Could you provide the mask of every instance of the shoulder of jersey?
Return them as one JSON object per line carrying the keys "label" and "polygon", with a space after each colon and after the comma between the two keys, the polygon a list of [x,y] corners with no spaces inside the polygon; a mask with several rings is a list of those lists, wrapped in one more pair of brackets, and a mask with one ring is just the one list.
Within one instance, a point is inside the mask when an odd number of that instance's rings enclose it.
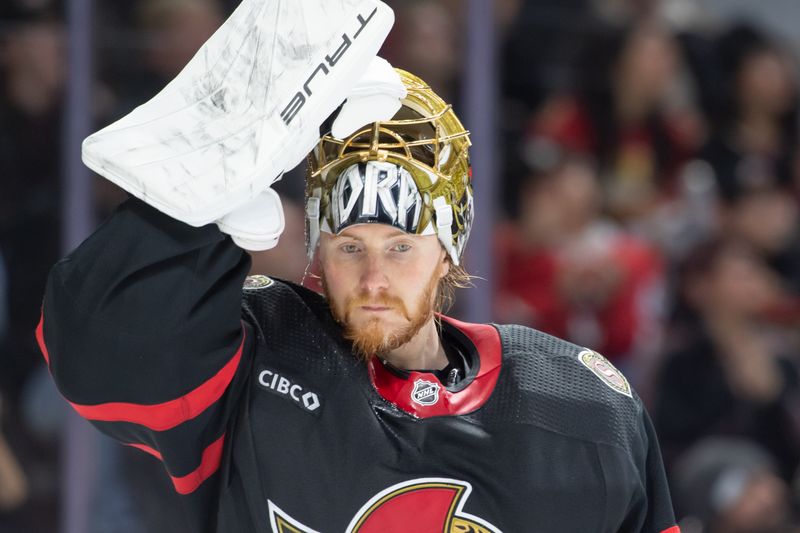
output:
{"label": "shoulder of jersey", "polygon": [[539,385],[559,391],[580,386],[586,395],[608,396],[608,390],[630,400],[635,400],[634,393],[626,377],[604,356],[593,350],[581,347],[569,342],[531,328],[520,326],[499,326],[506,358],[520,361],[552,379],[534,379]]}
{"label": "shoulder of jersey", "polygon": [[296,284],[263,275],[255,275],[246,277],[242,289],[242,298],[244,306],[249,309],[256,319],[264,319],[278,317],[298,316],[306,310],[312,310],[316,314],[321,314],[327,308],[323,296],[311,290]]}
{"label": "shoulder of jersey", "polygon": [[[513,382],[519,385],[522,404],[520,413],[528,413],[529,422],[562,433],[572,434],[577,437],[623,444],[629,431],[634,431],[642,410],[641,402],[622,373],[604,357],[596,352],[529,328],[520,326],[499,326],[504,352],[504,365],[513,376]],[[542,413],[543,409],[549,409],[551,413]]]}

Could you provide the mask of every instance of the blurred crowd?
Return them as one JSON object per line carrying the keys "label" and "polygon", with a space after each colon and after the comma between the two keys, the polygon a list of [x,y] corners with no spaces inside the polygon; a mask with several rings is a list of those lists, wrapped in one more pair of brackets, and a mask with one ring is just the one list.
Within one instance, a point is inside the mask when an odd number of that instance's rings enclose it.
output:
{"label": "blurred crowd", "polygon": [[[766,18],[732,15],[726,0],[495,0],[499,66],[498,167],[494,175],[473,178],[497,180],[499,190],[493,243],[496,259],[494,321],[525,324],[598,350],[622,369],[647,403],[658,432],[683,533],[800,533],[800,128],[799,46]],[[48,533],[58,529],[60,493],[60,439],[67,409],[51,386],[33,337],[47,270],[61,255],[63,101],[68,77],[63,6],[52,0],[4,0],[0,9],[0,532]],[[95,39],[97,70],[92,102],[95,125],[102,126],[148,99],[171,79],[239,2],[235,0],[140,0],[133,2],[96,2]],[[463,115],[470,113],[460,106],[465,78],[466,3],[462,0],[393,0],[398,22],[382,53],[391,63],[420,75]],[[164,512],[172,495],[154,460],[104,442],[92,528],[101,533],[181,532],[180,516]],[[305,272],[302,168],[280,183],[288,225],[278,249],[254,255],[253,271],[300,282]],[[99,177],[95,182],[95,220],[101,221],[126,196]],[[763,9],[779,9],[788,18],[800,16],[800,3],[767,3]]]}

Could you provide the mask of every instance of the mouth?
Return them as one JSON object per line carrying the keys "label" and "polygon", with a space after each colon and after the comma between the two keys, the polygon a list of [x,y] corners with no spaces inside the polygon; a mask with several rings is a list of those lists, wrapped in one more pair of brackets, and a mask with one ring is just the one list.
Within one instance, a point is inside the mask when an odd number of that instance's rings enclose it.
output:
{"label": "mouth", "polygon": [[383,306],[378,306],[372,305],[374,306],[360,306],[360,309],[365,312],[378,313],[386,312],[391,310],[393,308],[389,307]]}

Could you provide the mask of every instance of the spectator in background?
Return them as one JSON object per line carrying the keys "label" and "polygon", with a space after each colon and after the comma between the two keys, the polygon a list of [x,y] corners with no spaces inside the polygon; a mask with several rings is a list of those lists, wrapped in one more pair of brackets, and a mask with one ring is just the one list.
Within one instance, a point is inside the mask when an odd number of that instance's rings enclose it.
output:
{"label": "spectator in background", "polygon": [[163,81],[169,81],[181,71],[202,45],[217,29],[223,23],[223,14],[219,5],[215,0],[146,0],[140,3],[139,18],[147,40],[153,44],[146,56],[146,62],[154,75],[163,77],[158,81],[163,88]]}
{"label": "spectator in background", "polygon": [[782,279],[785,289],[796,296],[800,295],[800,207],[786,189],[769,182],[743,185],[732,191],[723,194],[721,205],[721,224],[720,229],[722,233],[745,241],[761,254]]}
{"label": "spectator in background", "polygon": [[784,278],[790,290],[800,295],[800,251],[798,203],[792,192],[793,183],[800,175],[800,134],[800,101],[795,72],[787,55],[783,50],[749,26],[738,26],[727,32],[719,41],[719,56],[723,74],[717,108],[713,112],[713,134],[700,154],[712,170],[723,209],[722,231],[745,240],[758,249]]}
{"label": "spectator in background", "polygon": [[460,98],[457,84],[462,64],[461,46],[462,42],[459,29],[460,12],[453,12],[452,8],[463,7],[461,3],[451,2],[447,5],[437,0],[403,0],[390,3],[396,12],[396,23],[385,44],[382,54],[392,65],[413,72],[428,83],[446,102],[457,102]]}
{"label": "spectator in background", "polygon": [[596,26],[598,21],[593,15],[589,0],[560,0],[556,2],[541,2],[501,0],[495,3],[501,22],[501,65],[500,78],[504,99],[515,101],[513,106],[521,111],[522,117],[508,116],[503,119],[515,122],[539,106],[545,98],[555,91],[562,90],[574,66],[571,61],[576,45],[585,39],[587,28]]}
{"label": "spectator in background", "polygon": [[672,34],[663,26],[650,21],[641,21],[623,31],[613,31],[587,43],[586,52],[579,66],[579,77],[573,94],[555,96],[544,104],[531,120],[525,150],[527,163],[535,167],[550,160],[555,150],[581,154],[597,160],[602,186],[604,207],[609,214],[625,224],[635,225],[651,214],[655,208],[676,194],[676,174],[699,143],[701,124],[687,101],[676,88],[676,80],[681,80],[682,72],[680,51]]}
{"label": "spectator in background", "polygon": [[662,282],[662,266],[658,253],[644,242],[624,232],[611,221],[600,216],[600,192],[594,165],[585,159],[575,158],[561,161],[549,172],[529,178],[520,194],[520,219],[514,226],[501,228],[497,233],[499,289],[496,304],[497,320],[525,324],[584,346],[594,346],[617,365],[628,366],[633,355],[642,357],[658,348],[659,305]]}
{"label": "spectator in background", "polygon": [[672,479],[673,495],[682,533],[800,533],[800,524],[792,511],[792,498],[788,484],[776,474],[774,462],[766,450],[748,440],[727,438],[709,438],[694,445],[679,460]]}
{"label": "spectator in background", "polygon": [[777,276],[749,246],[731,241],[715,241],[701,246],[692,253],[684,266],[679,287],[683,308],[677,315],[671,338],[674,342],[657,379],[658,396],[654,412],[654,421],[661,441],[668,470],[676,457],[701,438],[712,435],[728,435],[748,438],[764,447],[775,457],[780,475],[788,481],[794,475],[800,458],[800,433],[793,413],[798,410],[798,369],[792,361],[782,356],[791,349],[769,324],[769,310],[781,302],[783,295]]}
{"label": "spectator in background", "polygon": [[185,66],[201,46],[216,30],[223,23],[225,14],[217,0],[144,0],[138,3],[135,16],[145,48],[140,56],[133,59],[140,63],[138,69],[127,64],[125,69],[128,73],[135,72],[134,77],[123,73],[115,79],[124,81],[115,84],[114,89],[121,99],[117,115],[123,115],[165,87]]}
{"label": "spectator in background", "polygon": [[13,310],[9,318],[9,348],[0,358],[0,386],[9,396],[12,412],[24,381],[37,364],[42,364],[30,332],[39,319],[41,301],[33,295],[42,290],[49,267],[59,255],[60,179],[61,116],[65,84],[64,33],[62,24],[50,9],[33,10],[18,8],[7,21],[8,29],[0,38],[0,177],[0,244],[5,262],[8,282],[8,308]]}
{"label": "spectator in background", "polygon": [[734,196],[740,188],[771,184],[789,187],[797,174],[797,154],[800,111],[796,73],[786,52],[750,26],[740,25],[726,32],[717,42],[720,79],[715,108],[710,110],[712,129],[709,141],[702,151],[702,157],[712,165],[723,198]]}

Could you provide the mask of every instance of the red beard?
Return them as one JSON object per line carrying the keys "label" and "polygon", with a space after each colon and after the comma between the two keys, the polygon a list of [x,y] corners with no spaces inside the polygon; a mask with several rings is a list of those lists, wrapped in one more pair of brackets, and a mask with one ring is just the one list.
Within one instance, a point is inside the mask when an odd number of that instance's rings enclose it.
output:
{"label": "red beard", "polygon": [[[330,304],[331,311],[335,320],[343,326],[343,337],[352,342],[354,353],[366,362],[376,356],[381,356],[409,342],[433,316],[436,289],[440,278],[435,271],[417,303],[416,308],[413,312],[409,312],[401,298],[390,294],[383,294],[371,297],[363,293],[348,298],[341,307],[330,299],[327,282],[323,271],[322,276],[323,289]],[[366,324],[356,326],[352,321],[353,311],[362,306],[380,306],[393,308],[408,322],[400,327],[389,330],[382,322],[380,318],[369,319]]]}

